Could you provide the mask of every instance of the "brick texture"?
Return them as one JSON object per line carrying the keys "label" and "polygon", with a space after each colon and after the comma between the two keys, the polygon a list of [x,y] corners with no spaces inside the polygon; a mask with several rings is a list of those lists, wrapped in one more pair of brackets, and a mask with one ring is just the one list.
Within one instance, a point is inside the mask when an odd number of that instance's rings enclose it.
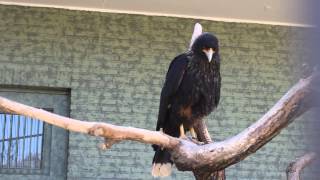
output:
{"label": "brick texture", "polygon": [[[71,117],[83,120],[108,122],[113,124],[138,127],[153,130],[156,124],[161,86],[170,61],[178,54],[183,52],[187,49],[195,20],[178,18],[92,12],[56,9],[9,6],[0,5],[0,84],[13,85],[71,88]],[[303,36],[303,28],[253,24],[207,21],[201,20],[204,30],[215,33],[220,38],[222,63],[222,86],[221,103],[217,110],[207,118],[210,132],[216,140],[223,140],[238,133],[261,117],[298,79],[299,67],[306,57],[296,51],[304,47]],[[150,172],[153,152],[150,146],[134,142],[122,142],[106,151],[98,150],[97,145],[102,139],[75,133],[70,133],[69,141],[68,180],[111,179],[152,179]],[[278,136],[256,153],[243,161],[227,169],[227,179],[243,179],[262,180],[285,179],[285,169],[289,162],[305,152],[307,139],[302,130],[309,121],[296,121]],[[192,173],[176,172],[169,179],[193,179]],[[309,179],[315,178],[308,175]]]}

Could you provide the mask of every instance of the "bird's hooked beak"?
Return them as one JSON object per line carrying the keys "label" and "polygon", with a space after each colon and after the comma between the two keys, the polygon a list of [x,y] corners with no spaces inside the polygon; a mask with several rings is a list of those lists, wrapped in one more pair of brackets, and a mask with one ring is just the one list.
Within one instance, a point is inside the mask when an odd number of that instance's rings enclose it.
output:
{"label": "bird's hooked beak", "polygon": [[213,49],[214,48],[205,48],[207,49],[203,49],[203,51],[206,55],[209,61],[210,63],[212,59],[212,57],[215,52]]}

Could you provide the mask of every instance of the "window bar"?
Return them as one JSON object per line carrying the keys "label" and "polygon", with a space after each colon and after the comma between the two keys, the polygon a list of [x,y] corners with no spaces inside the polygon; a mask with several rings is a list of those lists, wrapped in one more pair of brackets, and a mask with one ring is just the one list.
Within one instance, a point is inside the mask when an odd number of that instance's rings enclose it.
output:
{"label": "window bar", "polygon": [[4,152],[5,148],[5,140],[4,142],[5,136],[5,131],[6,127],[5,129],[6,125],[6,116],[4,113],[4,117],[3,121],[4,119],[3,128],[2,133],[3,131],[2,138],[2,147],[1,162],[1,167],[3,167]]}
{"label": "window bar", "polygon": [[25,159],[24,155],[25,155],[24,151],[25,153],[25,144],[26,130],[26,116],[24,119],[24,123],[23,136],[22,151],[22,167],[24,167],[25,163],[24,164]]}
{"label": "window bar", "polygon": [[0,168],[41,168],[42,151],[43,137],[44,123],[36,119],[25,117],[18,115],[8,114],[2,113],[4,114],[0,114],[0,133],[2,130],[2,134],[0,136],[0,145],[2,145],[0,148]]}
{"label": "window bar", "polygon": [[12,148],[11,150],[12,142],[12,135],[13,121],[13,115],[10,115],[10,124],[9,137],[8,141],[9,145],[8,150],[8,160],[7,158],[8,162],[8,168],[10,168],[11,164],[11,152]]}
{"label": "window bar", "polygon": [[17,120],[17,126],[16,133],[17,131],[16,136],[16,150],[15,155],[16,153],[15,160],[16,169],[18,166],[18,157],[19,153],[18,152],[19,143],[20,135],[19,137],[20,127],[20,115],[16,117],[18,117],[19,118],[15,120]]}
{"label": "window bar", "polygon": [[39,157],[40,161],[39,167],[40,169],[43,165],[42,156],[43,158],[42,154],[43,156],[43,149],[42,147],[44,143],[44,135],[45,123],[41,121],[40,122],[40,126],[41,134],[39,144],[40,142],[40,159]]}
{"label": "window bar", "polygon": [[[32,151],[31,153],[32,149],[32,137],[30,137],[29,146],[29,168],[32,168]],[[30,128],[30,136],[32,136],[33,126],[33,118],[30,118],[31,127]]]}
{"label": "window bar", "polygon": [[40,167],[41,157],[40,159],[38,152],[39,154],[38,150],[39,144],[40,129],[39,131],[40,126],[39,128],[40,121],[38,119],[37,122],[37,134],[38,136],[36,138],[36,158],[37,156],[36,163],[35,164],[36,168],[40,168]]}

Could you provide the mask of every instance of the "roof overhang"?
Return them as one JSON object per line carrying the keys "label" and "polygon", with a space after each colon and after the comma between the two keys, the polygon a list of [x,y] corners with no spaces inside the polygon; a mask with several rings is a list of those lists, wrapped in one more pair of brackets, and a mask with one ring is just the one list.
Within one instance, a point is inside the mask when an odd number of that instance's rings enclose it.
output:
{"label": "roof overhang", "polygon": [[243,0],[239,1],[231,0],[185,0],[181,1],[175,0],[66,0],[68,1],[60,0],[8,0],[4,1],[0,0],[0,4],[30,6],[43,7],[62,8],[74,10],[81,10],[107,12],[120,13],[137,14],[157,16],[167,16],[187,18],[232,22],[239,22],[265,24],[292,26],[310,26],[307,19],[306,12],[306,8],[302,0]]}

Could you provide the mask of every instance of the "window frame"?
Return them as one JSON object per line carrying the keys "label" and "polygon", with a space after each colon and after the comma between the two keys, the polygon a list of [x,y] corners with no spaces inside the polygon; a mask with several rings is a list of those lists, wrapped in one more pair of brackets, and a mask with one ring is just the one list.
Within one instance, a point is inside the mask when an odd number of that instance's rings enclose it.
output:
{"label": "window frame", "polygon": [[[16,168],[4,167],[0,166],[0,174],[6,174],[35,175],[49,175],[50,173],[50,163],[51,145],[52,125],[43,122],[43,132],[41,153],[41,157],[40,168],[25,168],[27,167]],[[40,108],[50,112],[54,112],[54,108]],[[17,115],[19,114],[14,114],[0,111],[0,114],[8,114]]]}

